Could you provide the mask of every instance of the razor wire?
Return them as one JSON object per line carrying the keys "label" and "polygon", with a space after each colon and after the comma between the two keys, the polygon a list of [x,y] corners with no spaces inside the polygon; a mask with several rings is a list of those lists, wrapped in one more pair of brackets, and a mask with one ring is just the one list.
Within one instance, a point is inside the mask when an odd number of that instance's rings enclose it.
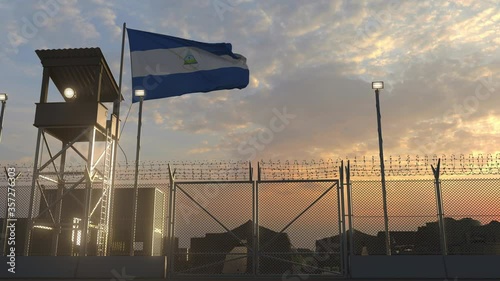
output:
{"label": "razor wire", "polygon": [[[179,181],[233,181],[250,180],[250,167],[248,162],[242,161],[228,161],[222,160],[218,161],[139,161],[139,181],[169,181],[169,164],[173,174],[175,171],[175,179]],[[122,163],[118,162],[115,167],[115,180],[125,182],[129,182],[134,180],[135,170],[135,165]],[[33,165],[26,163],[17,163],[1,163],[0,165],[6,167],[16,167],[16,171],[21,172],[21,174],[17,180],[18,182],[31,183],[33,172]],[[79,177],[83,176],[86,170],[86,165],[70,163],[66,163],[65,168],[65,180],[69,177]],[[48,167],[43,171],[55,172],[52,167]],[[4,174],[0,178],[6,180]]]}
{"label": "razor wire", "polygon": [[[174,171],[176,180],[187,181],[205,181],[252,180],[253,174],[263,180],[286,180],[309,179],[313,180],[338,178],[341,165],[350,162],[350,170],[352,178],[365,177],[380,177],[380,162],[378,156],[355,156],[324,160],[275,160],[259,161],[257,174],[252,173],[250,162],[225,160],[211,161],[141,161],[139,165],[139,181],[168,181],[169,177],[168,165]],[[441,175],[469,175],[473,176],[500,175],[500,153],[494,154],[422,155],[405,155],[389,156],[385,158],[385,174],[389,177],[427,176],[433,176],[431,165],[436,165],[439,158],[441,162]],[[33,164],[29,163],[2,162],[0,165],[4,167],[16,167],[16,171],[22,172],[17,182],[32,182]],[[124,181],[134,180],[135,169],[133,164],[128,164],[117,162],[115,180]],[[86,169],[83,164],[66,163],[65,170],[65,175],[81,176]],[[1,179],[5,181],[5,176],[2,172]]]}

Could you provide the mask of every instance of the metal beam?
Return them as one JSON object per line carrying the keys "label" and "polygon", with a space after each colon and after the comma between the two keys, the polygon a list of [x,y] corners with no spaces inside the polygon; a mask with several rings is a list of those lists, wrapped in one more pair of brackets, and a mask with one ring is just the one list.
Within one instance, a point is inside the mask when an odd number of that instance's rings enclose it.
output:
{"label": "metal beam", "polygon": [[[41,171],[49,165],[63,153],[77,141],[82,136],[89,131],[90,128],[87,129],[82,131],[76,138],[69,142],[68,143],[62,150],[57,153],[41,166],[38,170],[39,173]],[[37,164],[36,162],[35,166],[35,168]],[[43,132],[43,129],[39,129],[42,130]]]}
{"label": "metal beam", "polygon": [[98,71],[97,78],[96,90],[97,100],[99,102],[101,102],[101,91],[102,87],[103,69],[104,67],[102,63],[101,62],[99,69],[96,71]]}
{"label": "metal beam", "polygon": [[94,153],[95,135],[95,127],[90,127],[89,130],[89,142],[87,162],[87,166],[90,170],[88,172],[88,176],[86,184],[84,205],[83,220],[82,235],[80,249],[80,256],[87,256],[88,241],[89,233],[88,234],[89,226],[89,212],[91,199],[92,179],[91,175],[94,171],[91,169],[93,162]]}
{"label": "metal beam", "polygon": [[73,143],[71,146],[71,150],[72,148],[75,153],[76,151],[76,154],[82,158],[85,163],[87,163],[87,156],[83,155],[84,154],[80,152],[77,148],[73,146]]}
{"label": "metal beam", "polygon": [[[61,220],[62,204],[62,199],[56,206],[55,214],[56,216],[55,221],[56,219],[52,241],[52,255],[57,256],[58,249],[59,235],[61,232],[61,228],[60,224]],[[66,149],[60,159],[60,165],[59,167],[60,175],[58,176],[59,180],[57,192],[57,197],[61,197],[64,192],[65,185],[64,181],[64,177],[66,157]],[[64,148],[66,144],[63,141],[62,148]]]}
{"label": "metal beam", "polygon": [[86,179],[86,176],[84,176],[78,181],[73,184],[71,188],[66,189],[62,196],[57,198],[57,199],[48,206],[49,207],[45,209],[41,212],[34,218],[32,219],[36,219],[38,218],[46,212],[47,212],[49,208],[50,208],[56,204],[66,196],[67,195],[72,193],[70,192],[74,189]]}
{"label": "metal beam", "polygon": [[40,99],[40,103],[46,103],[48,99],[48,91],[50,79],[50,69],[45,67],[43,68],[42,81],[41,92]]}
{"label": "metal beam", "polygon": [[59,182],[59,181],[39,174],[39,176],[38,177],[53,183],[58,184]]}
{"label": "metal beam", "polygon": [[96,169],[96,167],[97,167],[99,163],[102,159],[106,152],[107,146],[106,144],[104,151],[102,152],[94,163],[92,168],[90,169],[94,170],[92,169]]}
{"label": "metal beam", "polygon": [[[42,135],[44,143],[47,149],[47,153],[48,153],[50,158],[52,159],[52,155],[49,144],[48,143],[44,132],[42,132]],[[60,178],[58,170],[54,162],[55,161],[51,161],[53,167],[55,172],[56,172],[56,176],[58,177],[58,181],[59,183],[61,179]],[[64,150],[64,151],[61,155],[65,154],[66,152],[66,150]]]}
{"label": "metal beam", "polygon": [[[38,160],[40,152],[40,145],[41,141],[42,129],[38,129],[37,139],[35,153],[33,172],[30,198],[28,214],[27,222],[26,235],[25,234],[24,256],[28,256],[29,254],[32,227],[33,205],[35,193],[35,188],[36,182],[38,175],[39,170],[38,169]],[[44,88],[42,83],[42,94],[43,96]],[[45,80],[45,70],[44,72],[44,82]]]}
{"label": "metal beam", "polygon": [[[37,186],[40,192],[41,196],[43,199],[47,207],[49,206],[49,204],[44,193],[44,188],[41,187],[37,179]],[[55,225],[55,220],[51,210],[49,209],[51,208],[47,208],[51,218],[52,221]]]}

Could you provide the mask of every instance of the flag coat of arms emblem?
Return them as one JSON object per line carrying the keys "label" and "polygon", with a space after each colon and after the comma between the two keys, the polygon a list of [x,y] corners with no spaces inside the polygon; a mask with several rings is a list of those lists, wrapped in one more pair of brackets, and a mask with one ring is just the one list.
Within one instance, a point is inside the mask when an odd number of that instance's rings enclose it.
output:
{"label": "flag coat of arms emblem", "polygon": [[[146,93],[144,100],[155,99],[177,96],[189,93],[204,92],[227,89],[243,89],[249,84],[249,70],[244,56],[232,52],[232,45],[228,43],[206,43],[169,36],[131,29],[127,29],[129,41],[132,70],[132,83],[133,89],[144,89]],[[138,97],[133,96],[133,102],[139,101]]]}

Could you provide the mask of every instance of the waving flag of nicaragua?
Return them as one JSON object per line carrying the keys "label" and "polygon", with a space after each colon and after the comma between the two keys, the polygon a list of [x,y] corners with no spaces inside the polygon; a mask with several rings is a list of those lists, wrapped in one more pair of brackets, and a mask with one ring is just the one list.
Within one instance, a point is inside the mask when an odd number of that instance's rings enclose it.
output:
{"label": "waving flag of nicaragua", "polygon": [[[146,93],[144,100],[170,97],[197,92],[208,92],[217,90],[238,88],[239,89],[245,88],[249,82],[249,72],[245,57],[232,52],[232,45],[228,43],[205,43],[131,29],[127,29],[130,47],[132,71],[132,84],[134,89],[144,89]],[[139,98],[133,96],[133,102],[138,102]]]}

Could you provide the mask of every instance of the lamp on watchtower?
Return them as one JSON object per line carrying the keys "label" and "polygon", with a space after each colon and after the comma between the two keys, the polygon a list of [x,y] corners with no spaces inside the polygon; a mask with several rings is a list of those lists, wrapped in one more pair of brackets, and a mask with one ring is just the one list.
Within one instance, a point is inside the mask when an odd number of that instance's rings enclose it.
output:
{"label": "lamp on watchtower", "polygon": [[67,99],[65,100],[72,100],[76,98],[76,94],[75,91],[71,88],[66,88],[63,93],[65,98]]}
{"label": "lamp on watchtower", "polygon": [[[49,227],[53,230],[50,255],[79,255],[84,256],[89,254],[106,255],[109,224],[110,201],[113,171],[119,128],[119,108],[122,98],[118,86],[102,53],[99,48],[84,48],[82,49],[60,49],[36,51],[43,67],[43,74],[40,99],[36,106],[34,126],[38,128],[31,195],[28,218],[28,226],[25,244],[24,255],[30,255],[30,246],[34,251],[37,246],[32,243],[40,226]],[[65,201],[68,197],[72,200],[78,200],[81,205],[79,212],[75,211],[70,215],[65,213]],[[50,80],[65,101],[59,102],[48,102]],[[81,233],[80,245],[71,245],[71,233],[77,228]],[[80,163],[72,163],[71,167],[80,167],[79,170],[69,170],[66,164],[70,152],[74,155],[71,159]],[[58,142],[62,144],[55,150],[48,145]],[[112,103],[113,110],[109,115],[106,103]],[[74,217],[81,218],[81,223],[75,226]],[[39,189],[42,183],[53,188]],[[80,206],[71,206],[76,211]],[[65,194],[72,193],[71,197]]]}

